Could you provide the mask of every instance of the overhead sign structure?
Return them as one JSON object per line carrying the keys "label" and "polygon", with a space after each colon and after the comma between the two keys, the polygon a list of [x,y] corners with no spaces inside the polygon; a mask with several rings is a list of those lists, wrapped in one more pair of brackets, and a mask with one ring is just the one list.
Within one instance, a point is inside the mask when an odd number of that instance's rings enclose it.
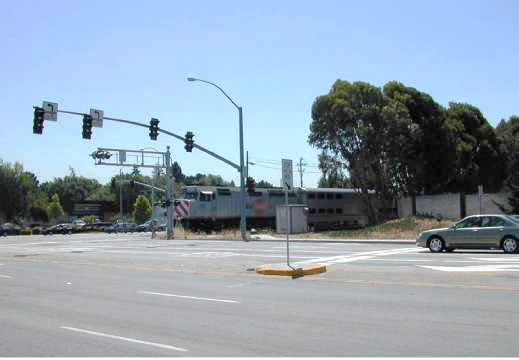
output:
{"label": "overhead sign structure", "polygon": [[124,164],[122,163],[126,162],[126,151],[122,150],[120,150],[119,153],[119,163]]}
{"label": "overhead sign structure", "polygon": [[44,120],[51,121],[57,121],[58,105],[58,103],[43,101],[42,103],[42,107],[44,111]]}
{"label": "overhead sign structure", "polygon": [[92,118],[92,126],[102,128],[103,126],[104,111],[103,110],[95,109],[90,109],[90,115]]}
{"label": "overhead sign structure", "polygon": [[[293,167],[292,160],[286,159],[282,159],[282,185],[285,190],[289,190],[293,189]],[[287,187],[288,184],[288,189]]]}

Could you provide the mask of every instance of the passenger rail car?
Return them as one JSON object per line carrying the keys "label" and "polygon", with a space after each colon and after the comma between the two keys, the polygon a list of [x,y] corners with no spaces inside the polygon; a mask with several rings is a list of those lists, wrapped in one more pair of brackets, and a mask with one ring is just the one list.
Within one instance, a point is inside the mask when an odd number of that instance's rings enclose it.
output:
{"label": "passenger rail car", "polygon": [[[288,204],[305,204],[308,208],[308,227],[313,230],[320,230],[334,228],[359,227],[367,224],[367,217],[363,214],[361,198],[354,189],[298,188],[288,192]],[[179,199],[189,200],[189,209],[186,216],[181,219],[183,225],[195,230],[220,230],[226,228],[235,228],[239,226],[240,218],[240,188],[236,187],[206,186],[185,186],[182,190]],[[265,227],[275,228],[276,206],[285,204],[285,191],[280,188],[257,188],[252,192],[246,191],[246,212],[248,229],[252,228]]]}

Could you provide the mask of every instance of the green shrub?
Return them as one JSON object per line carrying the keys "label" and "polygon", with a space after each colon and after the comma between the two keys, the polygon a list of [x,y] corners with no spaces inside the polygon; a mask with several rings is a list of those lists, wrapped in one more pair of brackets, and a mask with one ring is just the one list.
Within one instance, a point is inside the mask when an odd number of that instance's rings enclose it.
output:
{"label": "green shrub", "polygon": [[22,229],[20,233],[22,235],[31,235],[32,233],[31,229],[27,229],[29,228],[25,229]]}

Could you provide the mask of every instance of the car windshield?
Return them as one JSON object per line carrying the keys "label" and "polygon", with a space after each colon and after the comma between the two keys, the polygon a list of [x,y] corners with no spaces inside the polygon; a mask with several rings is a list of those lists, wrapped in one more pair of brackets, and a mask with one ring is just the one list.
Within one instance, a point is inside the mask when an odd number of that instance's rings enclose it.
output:
{"label": "car windshield", "polygon": [[505,215],[507,219],[513,222],[514,224],[519,225],[519,215]]}

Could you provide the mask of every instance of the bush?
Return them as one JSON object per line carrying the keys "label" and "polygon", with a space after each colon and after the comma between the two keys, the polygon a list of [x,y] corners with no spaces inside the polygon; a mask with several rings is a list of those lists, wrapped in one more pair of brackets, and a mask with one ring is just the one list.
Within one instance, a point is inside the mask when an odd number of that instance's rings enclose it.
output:
{"label": "bush", "polygon": [[32,235],[32,233],[31,229],[27,228],[26,229],[22,229],[20,233],[22,235]]}

